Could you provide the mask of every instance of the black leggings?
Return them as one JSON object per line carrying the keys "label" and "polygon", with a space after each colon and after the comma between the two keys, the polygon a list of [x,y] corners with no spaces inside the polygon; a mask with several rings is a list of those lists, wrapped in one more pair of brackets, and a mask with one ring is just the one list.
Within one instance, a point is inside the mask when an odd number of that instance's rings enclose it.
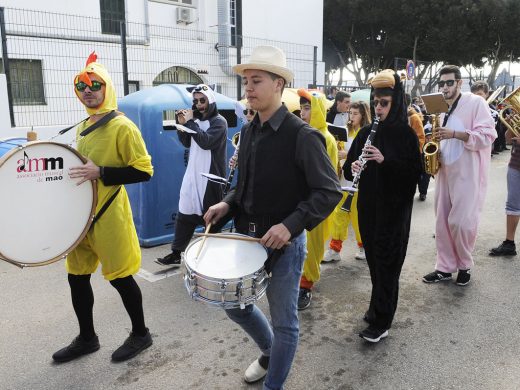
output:
{"label": "black leggings", "polygon": [[[88,340],[95,336],[93,321],[93,313],[94,297],[90,281],[91,275],[76,275],[68,274],[68,279],[71,290],[72,303],[79,322],[80,334],[84,339]],[[142,303],[142,295],[139,287],[132,276],[129,276],[124,278],[116,279],[110,282],[116,289],[119,293],[132,322],[132,332],[144,336],[147,332],[144,321],[144,317]]]}

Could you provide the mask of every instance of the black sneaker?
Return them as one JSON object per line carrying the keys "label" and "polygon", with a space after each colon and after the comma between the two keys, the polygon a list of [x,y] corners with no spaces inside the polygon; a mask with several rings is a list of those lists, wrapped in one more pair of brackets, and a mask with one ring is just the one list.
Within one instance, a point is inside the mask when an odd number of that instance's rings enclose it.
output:
{"label": "black sneaker", "polygon": [[426,194],[420,194],[419,196],[419,200],[421,201],[425,201],[426,199]]}
{"label": "black sneaker", "polygon": [[85,340],[82,336],[77,336],[71,343],[70,345],[61,349],[53,354],[52,357],[54,361],[59,363],[66,362],[73,360],[81,356],[92,353],[96,351],[100,348],[99,340],[97,335],[89,340]]}
{"label": "black sneaker", "polygon": [[310,289],[304,288],[300,288],[299,292],[298,303],[298,310],[303,310],[309,307],[311,302],[312,297],[312,293]]}
{"label": "black sneaker", "polygon": [[423,276],[422,280],[426,283],[438,283],[436,282],[451,280],[452,278],[452,274],[450,273],[446,273],[439,271],[435,270],[435,271]]}
{"label": "black sneaker", "polygon": [[118,362],[125,361],[135,356],[144,350],[152,345],[153,341],[150,333],[147,328],[147,332],[145,336],[140,336],[131,331],[130,336],[125,340],[125,342],[117,350],[113,352],[112,356],[112,360]]}
{"label": "black sneaker", "polygon": [[377,328],[372,325],[370,325],[360,333],[359,332],[359,336],[365,340],[370,342],[372,343],[376,343],[380,341],[382,339],[387,337],[388,335],[388,330],[381,329]]}
{"label": "black sneaker", "polygon": [[456,281],[456,284],[460,286],[464,286],[468,284],[470,282],[471,274],[470,276],[470,271],[469,269],[467,270],[459,270]]}
{"label": "black sneaker", "polygon": [[507,240],[502,242],[499,246],[491,249],[489,253],[490,256],[515,256],[517,255],[515,243]]}
{"label": "black sneaker", "polygon": [[181,264],[181,252],[179,251],[172,251],[171,253],[161,258],[158,258],[154,261],[158,264],[165,266],[175,267],[179,267]]}

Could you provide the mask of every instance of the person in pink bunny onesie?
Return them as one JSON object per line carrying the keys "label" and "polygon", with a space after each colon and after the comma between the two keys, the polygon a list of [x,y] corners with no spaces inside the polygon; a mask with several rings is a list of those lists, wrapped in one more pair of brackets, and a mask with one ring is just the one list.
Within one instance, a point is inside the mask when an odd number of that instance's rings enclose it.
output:
{"label": "person in pink bunny onesie", "polygon": [[453,273],[458,271],[456,285],[466,286],[470,280],[470,270],[474,265],[472,255],[476,239],[480,216],[486,193],[492,143],[497,137],[493,119],[486,101],[482,97],[469,93],[461,93],[461,73],[458,67],[453,65],[446,65],[440,71],[439,89],[449,106],[449,112],[441,116],[442,126],[436,129],[436,140],[440,142],[440,169],[436,176],[435,197],[434,205],[436,214],[436,237],[437,258],[435,270],[423,277],[423,282],[430,283],[451,280]]}

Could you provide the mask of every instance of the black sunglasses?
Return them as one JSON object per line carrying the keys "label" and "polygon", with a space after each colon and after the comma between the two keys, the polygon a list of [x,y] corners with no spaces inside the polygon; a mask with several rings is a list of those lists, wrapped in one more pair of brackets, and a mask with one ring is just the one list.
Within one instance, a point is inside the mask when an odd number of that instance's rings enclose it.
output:
{"label": "black sunglasses", "polygon": [[245,109],[244,111],[243,109],[243,114],[246,115],[255,115],[255,111],[251,109]]}
{"label": "black sunglasses", "polygon": [[199,101],[201,105],[206,103],[206,99],[207,98],[203,97],[199,99],[194,98],[193,100],[193,104],[195,105],[198,104]]}
{"label": "black sunglasses", "polygon": [[375,107],[377,107],[379,105],[384,108],[388,106],[391,102],[390,100],[380,99],[381,100],[375,99],[373,100],[374,106]]}
{"label": "black sunglasses", "polygon": [[440,81],[438,83],[439,88],[443,88],[445,84],[446,85],[449,87],[452,87],[455,83],[455,82],[459,80],[453,80],[454,79],[450,80]]}
{"label": "black sunglasses", "polygon": [[91,81],[92,85],[90,86],[89,86],[85,83],[81,81],[75,84],[75,88],[80,92],[86,91],[85,90],[88,86],[90,90],[94,92],[101,90],[101,89],[104,84],[98,81],[94,80]]}

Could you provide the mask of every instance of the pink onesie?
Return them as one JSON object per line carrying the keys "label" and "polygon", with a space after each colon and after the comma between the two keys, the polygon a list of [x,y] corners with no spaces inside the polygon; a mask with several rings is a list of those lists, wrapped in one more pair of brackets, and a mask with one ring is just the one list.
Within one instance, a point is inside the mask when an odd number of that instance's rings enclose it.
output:
{"label": "pink onesie", "polygon": [[468,93],[463,93],[456,108],[449,118],[445,127],[456,131],[469,134],[469,138],[466,142],[456,139],[449,139],[440,141],[441,161],[441,167],[436,177],[435,196],[437,261],[435,269],[444,272],[451,273],[472,268],[473,264],[472,252],[476,241],[480,215],[484,201],[487,188],[488,170],[491,157],[491,146],[497,135],[494,121],[490,113],[489,107],[482,97]]}

